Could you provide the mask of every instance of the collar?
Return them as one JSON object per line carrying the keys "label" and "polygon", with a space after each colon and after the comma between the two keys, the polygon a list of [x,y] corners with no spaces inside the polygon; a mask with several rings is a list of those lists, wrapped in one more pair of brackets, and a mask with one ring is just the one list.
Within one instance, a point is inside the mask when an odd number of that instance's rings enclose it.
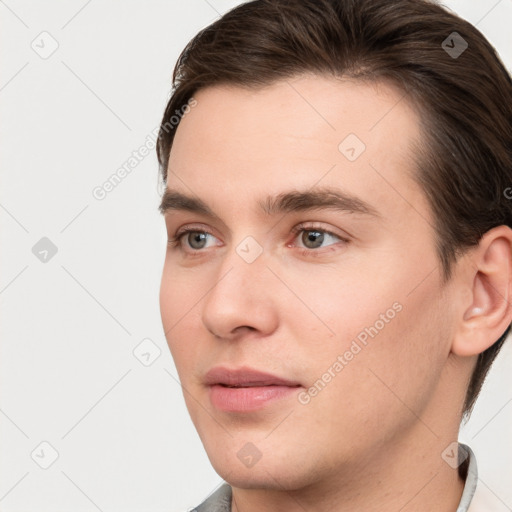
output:
{"label": "collar", "polygon": [[466,444],[459,443],[459,453],[467,454],[466,458],[469,462],[466,473],[465,484],[459,505],[456,512],[470,512],[470,503],[471,503],[477,487],[478,477],[476,458],[472,450]]}

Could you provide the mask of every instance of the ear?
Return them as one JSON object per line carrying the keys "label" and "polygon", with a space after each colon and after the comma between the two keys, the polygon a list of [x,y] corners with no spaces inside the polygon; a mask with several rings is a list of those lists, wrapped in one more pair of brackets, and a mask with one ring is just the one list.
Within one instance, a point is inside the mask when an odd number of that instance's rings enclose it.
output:
{"label": "ear", "polygon": [[452,345],[452,353],[461,356],[472,356],[483,352],[497,341],[504,333],[512,320],[512,231],[508,226],[503,225],[492,229],[485,233],[476,249],[470,252],[468,257],[462,259],[463,271],[463,284],[465,291],[470,290],[461,306],[459,316],[459,324],[456,329]]}

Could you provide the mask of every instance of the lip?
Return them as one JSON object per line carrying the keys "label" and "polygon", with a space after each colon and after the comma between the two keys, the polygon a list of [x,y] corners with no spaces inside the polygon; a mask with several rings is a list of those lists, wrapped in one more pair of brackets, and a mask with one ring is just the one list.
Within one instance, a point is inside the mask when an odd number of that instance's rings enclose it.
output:
{"label": "lip", "polygon": [[273,402],[279,401],[296,394],[298,388],[302,387],[299,382],[282,378],[272,374],[247,367],[232,369],[221,367],[214,367],[205,376],[204,382],[209,388],[209,397],[213,406],[224,412],[249,412],[261,409]]}
{"label": "lip", "polygon": [[300,386],[299,382],[285,379],[269,373],[264,372],[248,367],[243,367],[236,369],[230,369],[218,366],[211,369],[205,376],[205,384],[210,386],[215,385],[220,385],[242,387],[269,386],[273,385],[293,387]]}

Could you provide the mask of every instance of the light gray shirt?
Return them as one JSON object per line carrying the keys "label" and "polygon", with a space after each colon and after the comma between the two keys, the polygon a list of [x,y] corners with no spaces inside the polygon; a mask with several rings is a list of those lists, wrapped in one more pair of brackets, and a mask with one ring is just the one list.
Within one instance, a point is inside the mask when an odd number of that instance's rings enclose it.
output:
{"label": "light gray shirt", "polygon": [[[473,500],[477,486],[478,478],[477,465],[475,455],[468,446],[461,444],[461,448],[467,452],[469,461],[465,484],[459,505],[456,512],[490,512],[489,508],[479,508]],[[193,509],[193,512],[231,512],[232,489],[227,483],[223,483],[219,488],[197,507]]]}

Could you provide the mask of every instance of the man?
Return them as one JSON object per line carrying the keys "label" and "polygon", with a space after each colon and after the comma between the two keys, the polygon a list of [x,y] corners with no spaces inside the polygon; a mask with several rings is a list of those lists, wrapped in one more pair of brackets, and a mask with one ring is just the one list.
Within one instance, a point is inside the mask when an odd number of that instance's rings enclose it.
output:
{"label": "man", "polygon": [[456,444],[461,419],[470,413],[486,374],[507,335],[512,321],[512,208],[505,192],[512,182],[512,87],[510,78],[487,40],[471,25],[428,0],[259,0],[238,6],[196,36],[181,55],[174,73],[173,93],[163,117],[157,149],[166,188],[161,205],[169,237],[160,295],[164,331],[181,381],[187,406],[213,467],[227,483],[196,509],[200,511],[315,511],[490,512],[478,499],[476,461],[469,447]]}

